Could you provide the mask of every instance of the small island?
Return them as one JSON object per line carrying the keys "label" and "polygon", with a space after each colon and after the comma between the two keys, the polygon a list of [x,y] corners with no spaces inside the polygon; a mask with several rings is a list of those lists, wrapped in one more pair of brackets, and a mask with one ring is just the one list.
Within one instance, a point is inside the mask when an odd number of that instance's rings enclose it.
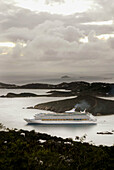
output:
{"label": "small island", "polygon": [[113,135],[113,132],[107,131],[103,132],[97,132],[97,134],[106,135]]}
{"label": "small island", "polygon": [[22,97],[35,97],[39,96],[33,93],[18,93],[20,94],[12,93],[8,93],[5,95],[0,96],[0,97],[5,98],[9,98]]}
{"label": "small island", "polygon": [[66,75],[65,75],[60,78],[62,79],[67,79],[72,78],[70,76]]}

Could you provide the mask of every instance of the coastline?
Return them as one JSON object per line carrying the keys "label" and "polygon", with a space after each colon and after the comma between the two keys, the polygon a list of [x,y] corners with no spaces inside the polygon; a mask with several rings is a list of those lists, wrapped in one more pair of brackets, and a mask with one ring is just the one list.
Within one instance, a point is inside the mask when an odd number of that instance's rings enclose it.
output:
{"label": "coastline", "polygon": [[85,95],[81,95],[75,98],[68,99],[55,101],[39,104],[31,107],[28,107],[28,109],[36,109],[52,111],[57,113],[61,113],[72,109],[72,108],[76,107],[76,111],[83,111],[85,109],[89,112],[96,116],[99,115],[113,115],[114,113],[114,101],[106,100],[102,99],[92,96]]}

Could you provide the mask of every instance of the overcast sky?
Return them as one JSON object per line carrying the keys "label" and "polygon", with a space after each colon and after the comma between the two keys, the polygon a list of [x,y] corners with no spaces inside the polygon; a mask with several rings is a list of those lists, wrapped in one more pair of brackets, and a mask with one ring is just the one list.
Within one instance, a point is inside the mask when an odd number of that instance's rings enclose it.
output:
{"label": "overcast sky", "polygon": [[14,79],[31,79],[33,78],[37,80],[38,77],[70,75],[90,76],[101,75],[113,75],[114,71],[114,0],[0,0],[0,81],[14,81]]}

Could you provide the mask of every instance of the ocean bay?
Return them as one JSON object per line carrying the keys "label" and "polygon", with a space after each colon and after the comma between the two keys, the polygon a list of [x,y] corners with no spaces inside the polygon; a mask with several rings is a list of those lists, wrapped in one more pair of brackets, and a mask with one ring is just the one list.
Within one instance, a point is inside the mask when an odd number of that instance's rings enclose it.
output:
{"label": "ocean bay", "polygon": [[[106,116],[97,116],[98,124],[96,125],[88,125],[84,126],[80,125],[81,126],[71,125],[43,125],[34,125],[36,126],[31,125],[27,125],[25,121],[24,122],[24,118],[32,118],[36,112],[37,113],[44,112],[49,113],[49,111],[45,111],[33,109],[26,109],[26,107],[31,106],[33,106],[39,103],[41,103],[58,100],[69,98],[70,97],[34,97],[36,98],[30,97],[26,97],[24,98],[0,98],[0,123],[4,124],[6,127],[11,128],[23,129],[30,130],[34,130],[38,132],[45,133],[49,134],[53,136],[59,136],[65,138],[71,138],[75,139],[75,136],[80,136],[80,137],[86,134],[87,134],[86,142],[87,141],[98,145],[102,144],[103,145],[109,145],[109,146],[114,144],[114,134],[110,135],[98,135],[97,132],[106,131],[110,131],[114,130],[114,115]],[[40,94],[46,94],[47,91],[50,91],[48,90],[32,90],[14,89],[0,89],[0,95],[5,94],[8,92],[12,92],[14,90],[16,94],[17,93],[24,92],[28,92]],[[114,100],[113,96],[112,98],[108,98],[111,100]]]}

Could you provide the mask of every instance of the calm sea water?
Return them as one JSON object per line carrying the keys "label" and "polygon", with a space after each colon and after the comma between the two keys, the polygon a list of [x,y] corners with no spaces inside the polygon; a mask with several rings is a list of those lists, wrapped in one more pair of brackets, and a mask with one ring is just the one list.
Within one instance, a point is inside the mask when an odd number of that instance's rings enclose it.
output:
{"label": "calm sea water", "polygon": [[[75,136],[80,136],[80,137],[86,134],[87,134],[87,136],[86,141],[92,143],[96,145],[101,145],[99,144],[105,145],[109,145],[109,146],[114,144],[114,134],[112,135],[98,135],[97,132],[103,131],[110,131],[114,130],[114,115],[106,116],[97,116],[98,124],[96,125],[69,125],[27,125],[25,121],[24,122],[24,118],[31,118],[33,117],[35,113],[46,112],[48,113],[50,111],[45,111],[30,109],[24,109],[29,106],[33,106],[39,103],[43,103],[45,102],[63,99],[66,99],[66,97],[40,97],[32,98],[34,97],[29,97],[27,98],[0,98],[0,123],[3,123],[6,127],[11,128],[24,129],[29,130],[33,130],[33,129],[38,132],[45,133],[55,136],[59,136],[65,138],[69,137],[75,139]],[[4,95],[8,93],[9,92],[21,93],[22,92],[29,92],[39,94],[47,94],[45,93],[49,90],[32,90],[14,89],[16,90],[8,89],[0,89],[0,95]],[[114,100],[114,96],[113,98],[109,98],[107,99]]]}

